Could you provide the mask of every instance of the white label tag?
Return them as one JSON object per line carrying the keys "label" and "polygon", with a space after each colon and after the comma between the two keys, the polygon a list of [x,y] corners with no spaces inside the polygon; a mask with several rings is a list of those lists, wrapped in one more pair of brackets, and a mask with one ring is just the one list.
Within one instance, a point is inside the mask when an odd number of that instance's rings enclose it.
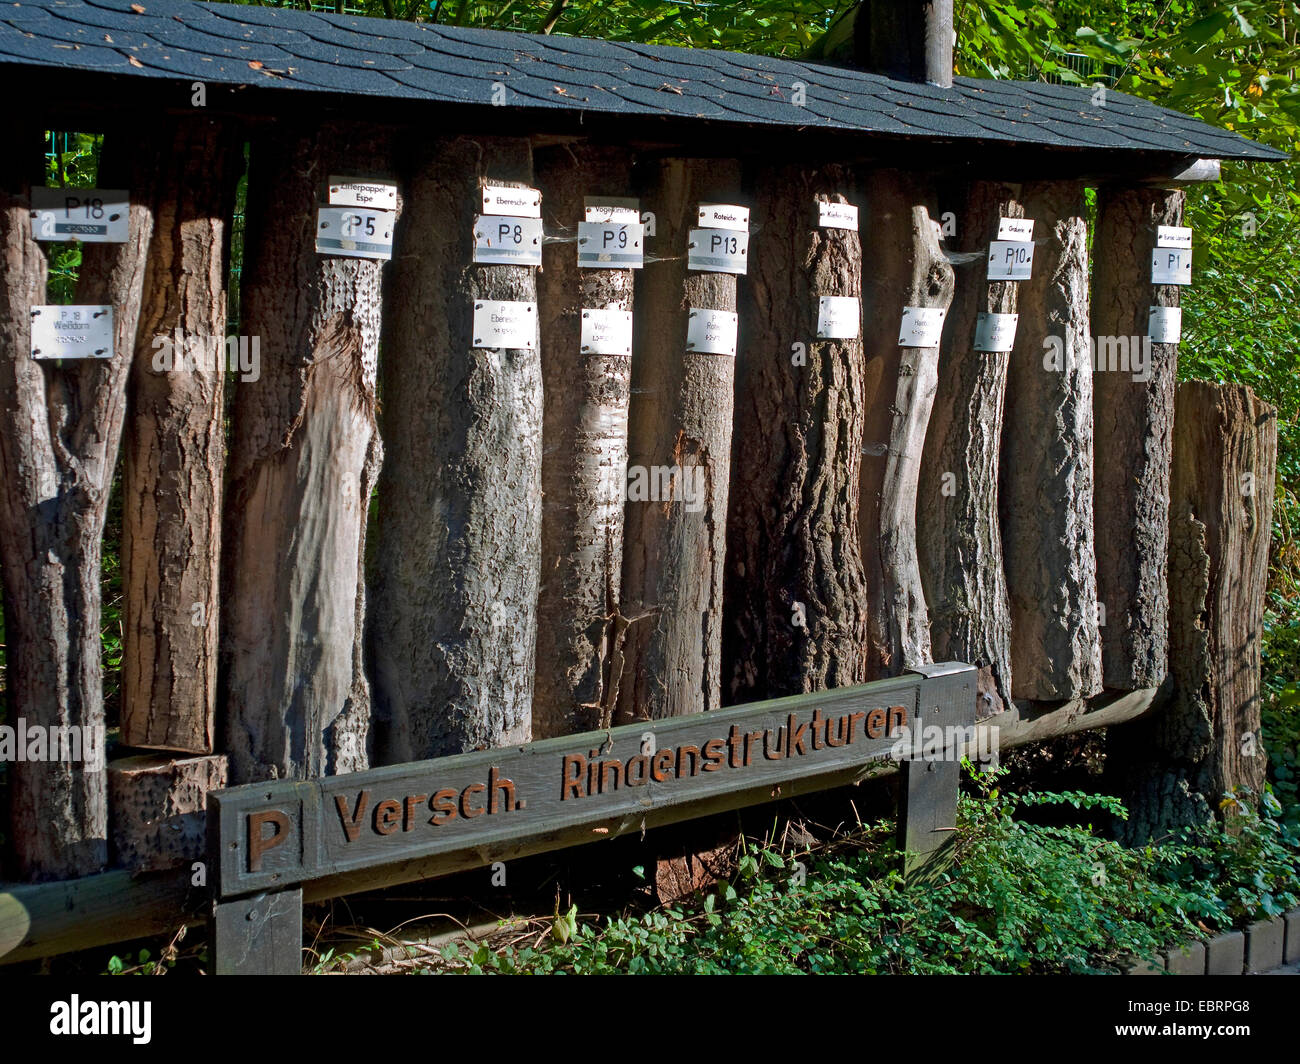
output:
{"label": "white label tag", "polygon": [[688,252],[688,270],[737,274],[744,275],[747,271],[747,256],[749,233],[719,229],[693,229],[689,231]]}
{"label": "white label tag", "polygon": [[39,241],[125,242],[128,236],[129,216],[129,195],[127,190],[105,189],[32,187],[31,192],[31,210],[32,236]]}
{"label": "white label tag", "polygon": [[1013,347],[1019,314],[979,313],[977,317],[974,344],[974,350],[978,352],[997,353],[1010,352]]}
{"label": "white label tag", "polygon": [[1159,248],[1153,251],[1152,263],[1151,284],[1191,285],[1192,250]]}
{"label": "white label tag", "polygon": [[1147,336],[1155,343],[1179,344],[1181,337],[1181,308],[1150,306],[1149,311],[1149,322]]}
{"label": "white label tag", "polygon": [[473,305],[473,347],[478,348],[535,350],[537,341],[537,303],[530,302],[476,300]]}
{"label": "white label tag", "polygon": [[946,316],[946,310],[941,308],[904,307],[900,329],[899,345],[904,347],[925,348],[937,346],[940,341],[943,322]]}
{"label": "white label tag", "polygon": [[748,232],[750,209],[742,206],[723,204],[700,204],[698,224],[702,227]]}
{"label": "white label tag", "polygon": [[693,352],[736,356],[737,346],[738,314],[730,312],[692,307],[689,312],[688,321],[687,350]]}
{"label": "white label tag", "polygon": [[395,216],[392,212],[354,208],[323,207],[318,209],[318,222],[316,234],[316,252],[329,255],[385,260],[392,259],[393,221]]}
{"label": "white label tag", "polygon": [[392,211],[397,210],[397,183],[379,179],[372,179],[331,175],[328,184],[328,203],[333,206],[351,206]]}
{"label": "white label tag", "polygon": [[484,264],[504,264],[526,266],[542,266],[543,223],[540,218],[493,215],[476,217],[474,225],[474,262]]}
{"label": "white label tag", "polygon": [[1156,248],[1171,248],[1191,250],[1192,244],[1192,229],[1188,227],[1167,226],[1159,225],[1157,236]]}
{"label": "white label tag", "polygon": [[632,348],[632,312],[615,309],[604,309],[584,308],[581,312],[581,350],[584,354],[607,355],[630,355]]}
{"label": "white label tag", "polygon": [[990,242],[987,277],[988,281],[1005,280],[1027,280],[1031,275],[1034,246],[1031,242],[1005,241]]}
{"label": "white label tag", "polygon": [[835,228],[858,231],[859,208],[855,205],[844,203],[819,201],[819,226],[829,228]]}
{"label": "white label tag", "polygon": [[855,297],[821,296],[818,301],[817,339],[852,339],[859,337],[860,327],[860,300]]}
{"label": "white label tag", "polygon": [[644,264],[644,227],[641,223],[597,222],[587,221],[578,224],[577,261],[579,267],[614,269],[641,269]]}
{"label": "white label tag", "polygon": [[540,190],[524,187],[511,187],[487,185],[482,188],[483,206],[482,213],[486,215],[503,215],[519,217],[540,217]]}
{"label": "white label tag", "polygon": [[584,221],[592,223],[611,222],[619,224],[635,224],[641,222],[639,201],[631,198],[601,197],[584,197]]}
{"label": "white label tag", "polygon": [[42,305],[31,307],[30,350],[31,357],[37,359],[86,358],[111,359],[113,354],[113,311],[111,306],[84,305],[76,306]]}
{"label": "white label tag", "polygon": [[997,235],[997,240],[1023,242],[1031,241],[1034,225],[1034,219],[1000,217]]}

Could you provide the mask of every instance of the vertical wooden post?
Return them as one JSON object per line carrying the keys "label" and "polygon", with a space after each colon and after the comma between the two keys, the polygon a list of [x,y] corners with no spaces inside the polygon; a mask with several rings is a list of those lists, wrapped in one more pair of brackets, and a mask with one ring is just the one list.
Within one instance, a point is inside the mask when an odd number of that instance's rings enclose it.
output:
{"label": "vertical wooden post", "polygon": [[212,753],[217,674],[221,491],[225,455],[224,410],[227,238],[235,186],[244,161],[241,145],[221,123],[187,115],[166,124],[160,132],[169,143],[155,197],[155,227],[149,255],[133,371],[129,383],[132,414],[125,434],[123,480],[123,578],[124,600],[122,737],[127,746]]}
{"label": "vertical wooden post", "polygon": [[865,408],[860,490],[860,539],[868,592],[868,678],[889,677],[931,660],[928,620],[917,555],[917,489],[924,442],[937,382],[939,346],[920,348],[899,346],[899,327],[906,307],[948,310],[954,291],[954,273],[941,250],[933,216],[933,193],[924,180],[895,170],[869,173],[865,185],[863,258],[872,265],[872,279],[864,300]]}
{"label": "vertical wooden post", "polygon": [[[618,676],[611,661],[621,581],[628,417],[632,356],[581,352],[583,309],[633,309],[633,270],[579,268],[574,241],[548,243],[538,284],[544,405],[542,471],[542,522],[533,736],[539,738],[591,730],[608,723]],[[625,149],[576,145],[549,149],[536,157],[537,173],[546,219],[556,219],[564,232],[575,235],[584,215],[584,196],[625,197],[631,186],[631,154]]]}
{"label": "vertical wooden post", "polygon": [[[650,247],[666,259],[644,270],[637,290],[636,346],[629,425],[629,466],[677,470],[670,499],[627,502],[623,574],[624,664],[618,695],[617,723],[684,715],[719,707],[723,577],[730,461],[735,357],[686,351],[690,307],[736,312],[737,278],[731,274],[687,271],[688,230],[697,224],[699,202],[736,202],[740,164],[730,160],[668,158],[653,164],[645,205],[655,214],[657,231]],[[687,502],[688,477],[703,477],[701,505]],[[737,357],[745,358],[743,335]]]}
{"label": "vertical wooden post", "polygon": [[1036,247],[1031,281],[1020,282],[1018,330],[1010,364],[1004,422],[1000,491],[1003,548],[1011,614],[1012,690],[1017,698],[1056,700],[1091,697],[1102,690],[1093,527],[1093,444],[1092,371],[1089,338],[1087,230],[1082,183],[1058,182],[1024,187],[1024,215],[1035,220],[1035,238],[1046,242]]}
{"label": "vertical wooden post", "polygon": [[254,371],[237,381],[232,430],[222,625],[226,714],[224,733],[232,783],[348,772],[369,766],[370,689],[361,661],[365,602],[363,567],[368,504],[383,452],[376,428],[376,368],[383,297],[381,261],[320,255],[315,250],[317,215],[331,173],[382,176],[391,164],[383,135],[346,126],[323,126],[295,135],[277,129],[252,145],[243,287],[243,328],[260,353]]}
{"label": "vertical wooden post", "polygon": [[1104,686],[1109,689],[1128,690],[1159,686],[1168,671],[1167,582],[1169,486],[1178,344],[1147,344],[1149,306],[1178,307],[1179,288],[1171,285],[1151,286],[1151,260],[1159,225],[1181,225],[1185,192],[1148,189],[1101,189],[1093,256],[1092,331],[1096,351],[1093,400],[1096,464],[1094,497],[1098,599],[1106,621],[1100,630]]}
{"label": "vertical wooden post", "polygon": [[[984,352],[973,349],[979,313],[1014,314],[1017,309],[1017,281],[987,281],[983,254],[963,271],[942,345],[937,393],[925,443],[917,505],[928,517],[918,525],[918,549],[929,617],[932,649],[937,659],[966,661],[980,669],[981,717],[1009,708],[1011,701],[1011,625],[998,512],[998,479],[1009,352]],[[996,237],[1000,217],[1024,218],[1018,187],[978,181],[970,186],[960,217],[956,248],[964,252],[983,252]]]}
{"label": "vertical wooden post", "polygon": [[213,975],[300,975],[302,971],[302,889],[297,888],[214,903],[210,931]]}
{"label": "vertical wooden post", "polygon": [[482,208],[482,185],[528,184],[533,176],[530,146],[524,139],[466,138],[420,142],[409,176],[406,214],[395,255],[391,308],[385,323],[384,436],[388,458],[381,478],[371,637],[375,674],[379,758],[389,763],[525,742],[530,739],[541,531],[542,381],[539,348],[494,350],[476,344],[472,329],[475,301],[537,302],[534,267],[473,264],[473,221]]}
{"label": "vertical wooden post", "polygon": [[855,684],[865,681],[866,589],[857,531],[863,416],[863,350],[860,314],[854,315],[856,336],[826,340],[817,335],[819,296],[862,298],[861,247],[857,229],[820,227],[819,203],[845,203],[855,184],[846,167],[764,167],[758,169],[753,222],[760,237],[741,300],[745,355],[736,364],[736,403],[728,531],[723,643],[724,692],[729,702],[739,703]]}

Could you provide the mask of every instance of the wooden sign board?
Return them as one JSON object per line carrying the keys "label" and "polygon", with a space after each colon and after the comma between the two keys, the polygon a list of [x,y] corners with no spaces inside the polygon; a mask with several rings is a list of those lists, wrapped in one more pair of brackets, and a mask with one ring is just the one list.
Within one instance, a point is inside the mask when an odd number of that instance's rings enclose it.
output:
{"label": "wooden sign board", "polygon": [[[912,674],[870,684],[547,740],[520,747],[503,748],[304,781],[275,781],[226,789],[209,795],[209,824],[218,878],[215,896],[224,900],[263,891],[279,891],[332,877],[363,890],[367,879],[354,873],[403,866],[413,870],[405,879],[430,874],[429,859],[445,857],[448,868],[490,861],[505,853],[536,852],[776,798],[814,788],[797,784],[826,779],[824,787],[862,777],[878,762],[890,759],[899,729],[924,725],[955,726],[974,724],[975,671],[963,665],[924,666],[929,675]],[[478,861],[465,862],[466,850],[478,855]]]}

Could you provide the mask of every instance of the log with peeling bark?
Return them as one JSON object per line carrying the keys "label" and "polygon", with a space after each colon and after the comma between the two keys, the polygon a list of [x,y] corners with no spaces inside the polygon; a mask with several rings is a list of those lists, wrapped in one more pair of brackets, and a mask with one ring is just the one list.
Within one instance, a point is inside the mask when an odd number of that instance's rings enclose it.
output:
{"label": "log with peeling bark", "polygon": [[1129,805],[1130,819],[1120,827],[1124,841],[1137,844],[1181,826],[1207,822],[1214,816],[1232,813],[1220,807],[1225,793],[1245,788],[1257,797],[1265,779],[1267,761],[1261,736],[1261,640],[1276,471],[1277,410],[1257,398],[1248,386],[1192,381],[1177,386],[1173,438],[1169,547],[1169,635],[1174,697],[1166,712],[1152,721],[1122,729],[1107,738],[1107,770]]}
{"label": "log with peeling bark", "polygon": [[[542,472],[542,523],[533,737],[541,738],[595,729],[610,714],[611,654],[620,589],[623,545],[623,509],[627,469],[627,426],[632,354],[594,354],[581,351],[581,316],[585,309],[633,309],[633,270],[578,268],[576,243],[567,240],[546,245],[538,285],[544,405]],[[623,196],[631,186],[631,155],[626,149],[574,145],[538,152],[536,167],[548,225],[572,238],[584,216],[585,196]]]}
{"label": "log with peeling bark", "polygon": [[225,664],[224,733],[232,783],[340,773],[369,767],[371,695],[363,665],[364,561],[368,505],[383,453],[376,427],[376,373],[383,291],[382,261],[321,255],[314,250],[318,211],[331,172],[383,176],[391,165],[382,136],[344,126],[323,126],[299,134],[272,131],[252,145],[241,331],[256,349],[255,369],[236,380],[223,567],[222,656]]}
{"label": "log with peeling bark", "polygon": [[111,817],[111,840],[114,865],[136,871],[159,871],[206,858],[206,813],[207,793],[227,786],[227,760],[222,754],[174,758],[156,754],[120,758],[108,764],[108,788]]}
{"label": "log with peeling bark", "polygon": [[885,678],[932,660],[927,612],[917,553],[917,491],[923,448],[937,382],[939,347],[919,348],[899,346],[899,326],[906,307],[949,309],[955,286],[953,269],[943,254],[934,221],[933,193],[925,179],[897,171],[873,171],[865,176],[863,256],[872,271],[864,302],[865,414],[860,485],[860,538],[868,595],[867,678]]}
{"label": "log with peeling bark", "polygon": [[851,172],[842,166],[761,168],[752,218],[760,240],[741,299],[745,355],[738,362],[728,530],[723,643],[724,692],[728,702],[736,703],[851,685],[865,680],[866,589],[857,531],[863,412],[863,349],[860,331],[853,339],[821,339],[817,334],[819,296],[862,298],[862,254],[858,231],[819,226],[819,202],[847,203],[855,188]]}
{"label": "log with peeling bark", "polygon": [[212,753],[217,676],[221,493],[224,458],[224,408],[227,239],[236,181],[243,167],[242,147],[228,126],[190,115],[160,130],[170,143],[155,193],[155,220],[129,392],[132,413],[124,438],[122,559],[124,610],[121,738],[128,746]]}
{"label": "log with peeling bark", "polygon": [[1016,314],[1018,281],[987,281],[984,252],[997,236],[999,218],[1024,218],[1018,187],[977,181],[967,188],[955,251],[979,256],[958,268],[959,282],[941,349],[938,387],[925,444],[917,505],[927,517],[918,526],[918,547],[930,625],[932,651],[936,659],[967,662],[979,668],[980,712],[997,712],[1011,705],[1011,625],[998,512],[998,481],[1009,352],[977,352],[973,342],[979,313]]}
{"label": "log with peeling bark", "polygon": [[1011,614],[1012,687],[1015,698],[1061,700],[1092,696],[1102,690],[1093,527],[1093,457],[1092,368],[1089,344],[1087,227],[1082,183],[1067,181],[1024,186],[1024,215],[1035,220],[1035,250],[1031,280],[1019,282],[1019,323],[1008,376],[1000,476],[1000,501],[1003,550]]}
{"label": "log with peeling bark", "polygon": [[[47,264],[44,250],[33,241],[29,216],[30,174],[39,171],[39,138],[30,130],[2,158],[0,241],[4,257],[0,289],[0,471],[0,567],[3,571],[8,696],[13,716],[40,728],[77,728],[103,755],[105,730],[100,639],[101,542],[126,405],[126,383],[134,347],[152,222],[150,187],[161,154],[156,140],[123,131],[108,132],[99,174],[101,185],[132,190],[127,241],[84,246],[75,302],[113,307],[113,356],[107,359],[64,360],[62,365],[31,358],[31,307],[46,303]],[[41,880],[88,874],[103,867],[107,857],[106,787],[103,766],[69,760],[23,761],[10,765],[10,836],[19,878]]]}
{"label": "log with peeling bark", "polygon": [[375,673],[378,756],[387,764],[527,741],[530,737],[541,533],[542,370],[536,343],[532,349],[491,349],[476,345],[472,327],[475,301],[490,300],[537,303],[535,267],[473,264],[473,226],[482,204],[482,184],[528,185],[533,175],[529,142],[518,138],[464,137],[421,144],[409,172],[406,215],[397,245],[385,334],[383,435],[388,456],[380,484],[371,644]]}
{"label": "log with peeling bark", "polygon": [[1177,190],[1101,189],[1093,255],[1092,337],[1095,345],[1093,407],[1096,462],[1094,497],[1098,598],[1106,617],[1101,632],[1104,687],[1127,691],[1159,684],[1168,670],[1167,581],[1169,484],[1178,344],[1145,344],[1150,306],[1178,307],[1178,286],[1150,284],[1151,260],[1159,225],[1181,225],[1185,193]]}
{"label": "log with peeling bark", "polygon": [[[622,657],[615,723],[672,717],[718,708],[721,703],[721,642],[723,581],[730,460],[735,357],[687,351],[688,317],[691,307],[736,312],[737,277],[729,274],[687,271],[688,230],[696,225],[700,202],[736,203],[740,164],[727,160],[668,158],[651,163],[644,205],[655,214],[657,231],[648,249],[668,260],[650,264],[639,279],[629,431],[629,479],[635,470],[670,477],[666,498],[627,501],[622,596],[614,651]],[[742,334],[737,357],[745,358]]]}

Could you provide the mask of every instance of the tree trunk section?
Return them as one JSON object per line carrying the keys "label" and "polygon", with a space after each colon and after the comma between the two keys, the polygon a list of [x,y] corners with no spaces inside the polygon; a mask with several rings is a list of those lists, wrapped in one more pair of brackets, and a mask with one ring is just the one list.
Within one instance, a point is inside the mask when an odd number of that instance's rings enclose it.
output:
{"label": "tree trunk section", "polygon": [[131,414],[124,445],[123,570],[124,606],[122,739],[128,746],[212,753],[217,676],[221,490],[224,461],[224,410],[227,226],[243,156],[239,143],[219,123],[188,117],[165,128],[172,150],[165,158],[155,198],[155,220],[129,391]]}
{"label": "tree trunk section", "polygon": [[[686,258],[689,230],[697,224],[697,207],[700,202],[736,202],[740,167],[735,161],[669,158],[650,164],[647,201],[658,222],[653,247],[669,260],[649,266],[640,280],[629,428],[629,477],[633,467],[677,469],[670,499],[627,501],[620,630],[623,660],[615,723],[675,717],[717,708],[721,705],[721,645],[723,582],[735,364],[731,356],[686,351],[689,308],[736,311],[737,277],[729,274],[687,271]],[[702,498],[689,502],[687,476],[702,488]]]}
{"label": "tree trunk section", "polygon": [[[545,267],[538,280],[544,407],[542,470],[541,582],[539,587],[533,737],[537,739],[595,729],[611,717],[610,693],[617,686],[610,670],[621,579],[631,356],[581,353],[581,313],[584,308],[633,310],[633,270],[578,268],[576,244],[567,240],[544,246]],[[584,195],[621,196],[631,187],[631,156],[625,149],[579,146],[552,148],[537,157],[538,178],[548,219],[557,219],[564,232],[575,234],[584,216]]]}
{"label": "tree trunk section", "polygon": [[0,219],[0,242],[4,255],[3,291],[0,295],[0,555],[3,561],[10,724],[23,717],[28,728],[80,728],[83,748],[98,749],[97,761],[19,761],[10,766],[11,838],[19,878],[36,881],[86,875],[102,869],[108,857],[100,623],[101,540],[121,434],[152,220],[149,188],[160,156],[155,145],[127,134],[109,133],[100,170],[100,185],[132,189],[127,242],[85,245],[76,296],[78,304],[112,305],[114,313],[113,358],[39,363],[30,354],[30,307],[45,303],[46,258],[30,235],[28,168],[21,152],[12,152],[3,164],[5,201]]}
{"label": "tree trunk section", "polygon": [[[1178,350],[1177,344],[1149,344],[1149,366],[1142,360],[1150,306],[1178,307],[1178,286],[1150,284],[1151,255],[1156,243],[1157,225],[1181,225],[1185,192],[1147,189],[1102,190],[1094,245],[1092,333],[1096,348],[1093,405],[1096,461],[1094,498],[1098,596],[1106,620],[1101,632],[1104,687],[1128,691],[1161,684],[1168,668],[1168,598],[1167,585],[1169,484]],[[1114,352],[1128,350],[1127,366]]]}
{"label": "tree trunk section", "polygon": [[1089,697],[1102,690],[1093,527],[1093,460],[1092,367],[1089,344],[1087,232],[1082,183],[1060,182],[1025,187],[1024,215],[1035,220],[1036,247],[1031,280],[1019,282],[1019,324],[1009,372],[1004,423],[1000,498],[1003,547],[1012,625],[1011,657],[1014,697],[1037,700],[1060,700]]}
{"label": "tree trunk section", "polygon": [[865,411],[860,487],[860,535],[868,598],[867,676],[871,679],[889,677],[932,660],[927,612],[917,553],[917,491],[924,442],[937,384],[939,347],[917,348],[899,346],[899,327],[905,307],[949,309],[955,286],[953,269],[944,257],[932,216],[932,193],[922,179],[896,171],[876,171],[868,175],[864,261],[872,264],[872,284],[864,301]]}
{"label": "tree trunk section", "polygon": [[221,755],[173,758],[155,754],[121,758],[108,765],[109,800],[112,811],[112,835],[114,866],[139,871],[157,871],[207,859],[206,818],[207,793],[227,786],[227,759]]}
{"label": "tree trunk section", "polygon": [[850,172],[837,165],[818,170],[795,167],[761,169],[756,190],[755,229],[762,235],[742,304],[745,357],[738,361],[727,552],[723,658],[724,691],[732,704],[857,684],[866,679],[867,593],[857,532],[863,415],[863,359],[861,333],[856,339],[816,339],[820,296],[862,297],[862,251],[857,231],[820,227],[818,202],[847,202],[842,192],[855,188]]}
{"label": "tree trunk section", "polygon": [[1247,386],[1194,381],[1177,386],[1173,442],[1169,539],[1170,661],[1176,693],[1168,710],[1150,722],[1123,729],[1109,737],[1107,763],[1129,805],[1130,819],[1120,828],[1125,841],[1135,845],[1181,826],[1206,822],[1219,813],[1224,794],[1245,787],[1257,796],[1263,785],[1267,763],[1260,735],[1261,684],[1260,655],[1276,464],[1277,428],[1275,409],[1257,399]]}
{"label": "tree trunk section", "polygon": [[376,374],[382,303],[382,261],[317,254],[314,247],[318,213],[330,173],[383,174],[389,165],[385,144],[367,131],[332,126],[293,136],[278,132],[252,145],[242,319],[249,342],[259,341],[260,364],[256,379],[236,382],[223,572],[222,654],[225,665],[225,745],[232,784],[271,778],[307,778],[369,767],[371,695],[363,665],[364,559],[368,503],[383,455],[376,427]]}
{"label": "tree trunk section", "polygon": [[938,387],[925,444],[918,499],[927,519],[918,524],[918,549],[926,601],[929,608],[931,646],[935,659],[968,662],[979,669],[980,717],[1011,707],[1011,626],[998,507],[998,481],[1006,385],[1010,353],[978,352],[973,347],[979,313],[1015,314],[1019,281],[986,281],[985,253],[1002,217],[1024,218],[1018,187],[976,181],[966,192],[959,251],[979,256],[958,270],[964,271],[941,347]]}
{"label": "tree trunk section", "polygon": [[380,752],[386,764],[525,742],[530,738],[540,564],[542,384],[539,350],[476,348],[471,330],[475,300],[537,301],[534,267],[473,264],[473,227],[484,183],[524,185],[533,179],[529,143],[520,139],[466,137],[434,142],[423,148],[410,179],[407,212],[395,262],[392,305],[385,331],[384,434],[389,457],[381,480],[372,637]]}

